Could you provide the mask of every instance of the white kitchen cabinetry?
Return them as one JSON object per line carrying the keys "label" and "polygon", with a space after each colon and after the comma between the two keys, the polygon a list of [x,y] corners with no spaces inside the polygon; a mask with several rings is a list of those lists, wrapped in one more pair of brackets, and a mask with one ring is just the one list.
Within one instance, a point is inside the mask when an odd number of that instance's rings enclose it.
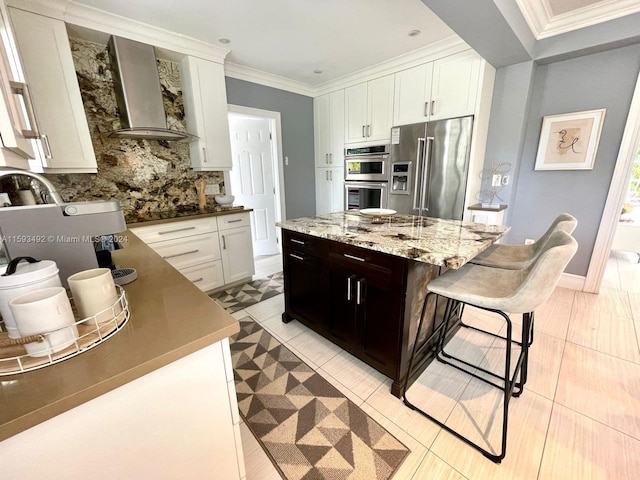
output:
{"label": "white kitchen cabinetry", "polygon": [[40,160],[46,173],[97,173],[97,164],[83,105],[65,25],[62,21],[13,8],[9,8],[10,15],[21,61],[27,81],[30,86],[32,99],[44,154]]}
{"label": "white kitchen cabinetry", "polygon": [[383,77],[350,87],[345,89],[345,143],[373,143],[380,142],[385,143],[390,141],[390,131],[393,119],[394,75],[388,75]]}
{"label": "white kitchen cabinetry", "polygon": [[394,115],[394,126],[475,114],[475,111],[482,57],[469,50],[399,72],[395,74]]}
{"label": "white kitchen cabinetry", "polygon": [[239,213],[218,217],[219,236],[223,271],[226,284],[234,283],[252,276],[255,272],[252,244],[252,237],[250,223],[250,217],[248,213]]}
{"label": "white kitchen cabinetry", "polygon": [[[183,478],[209,480],[225,479],[240,480],[246,477],[240,434],[238,411],[228,339],[223,339],[107,393],[4,440],[0,447],[0,460],[3,480],[73,479],[90,478],[94,480],[159,478],[170,479]],[[176,324],[185,319],[175,318]]]}
{"label": "white kitchen cabinetry", "polygon": [[344,203],[344,167],[333,167],[331,168],[316,168],[316,214],[318,215],[345,210]]}
{"label": "white kitchen cabinetry", "polygon": [[314,101],[315,163],[317,167],[343,166],[344,158],[345,111],[344,94],[344,90],[339,90],[329,94],[316,97]]}
{"label": "white kitchen cabinetry", "polygon": [[184,106],[188,132],[198,137],[191,140],[190,147],[190,153],[192,168],[198,171],[212,171],[231,170],[232,162],[227,109],[227,102],[224,69],[221,64],[194,57],[188,56],[181,61],[181,71],[183,83]]}

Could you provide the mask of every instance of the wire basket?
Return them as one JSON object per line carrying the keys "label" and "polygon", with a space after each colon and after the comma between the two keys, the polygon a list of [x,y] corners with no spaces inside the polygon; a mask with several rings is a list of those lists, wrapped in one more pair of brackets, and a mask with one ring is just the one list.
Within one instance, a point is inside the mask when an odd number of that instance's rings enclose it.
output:
{"label": "wire basket", "polygon": [[[9,339],[7,332],[0,332],[0,353],[0,376],[17,374],[45,367],[68,359],[95,347],[112,336],[125,326],[130,316],[129,306],[124,289],[116,284],[117,294],[117,300],[110,306],[92,316],[77,321],[73,324],[59,329],[19,339]],[[52,346],[48,339],[49,335],[66,329],[73,331],[73,327],[77,328],[78,334],[71,345],[59,351],[55,351],[57,346]],[[26,353],[24,345],[27,342],[44,342],[44,349],[38,352],[44,356],[32,356]],[[72,308],[77,319],[77,310],[71,297]]]}

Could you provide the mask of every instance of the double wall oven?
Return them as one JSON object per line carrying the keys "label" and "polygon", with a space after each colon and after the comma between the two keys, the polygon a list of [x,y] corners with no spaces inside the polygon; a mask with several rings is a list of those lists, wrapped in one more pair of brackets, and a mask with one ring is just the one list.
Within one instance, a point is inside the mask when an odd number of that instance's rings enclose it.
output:
{"label": "double wall oven", "polygon": [[387,191],[389,179],[389,145],[345,148],[345,210],[372,208],[387,208]]}

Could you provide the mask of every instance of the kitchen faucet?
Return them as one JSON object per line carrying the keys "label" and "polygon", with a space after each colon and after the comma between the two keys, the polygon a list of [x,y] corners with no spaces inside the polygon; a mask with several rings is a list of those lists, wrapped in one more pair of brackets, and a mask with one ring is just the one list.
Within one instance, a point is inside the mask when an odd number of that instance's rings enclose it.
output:
{"label": "kitchen faucet", "polygon": [[21,175],[33,178],[39,181],[46,188],[48,192],[46,196],[42,196],[45,203],[53,203],[59,205],[64,202],[60,194],[52,183],[45,177],[43,175],[25,170],[13,168],[0,168],[0,179],[7,176]]}

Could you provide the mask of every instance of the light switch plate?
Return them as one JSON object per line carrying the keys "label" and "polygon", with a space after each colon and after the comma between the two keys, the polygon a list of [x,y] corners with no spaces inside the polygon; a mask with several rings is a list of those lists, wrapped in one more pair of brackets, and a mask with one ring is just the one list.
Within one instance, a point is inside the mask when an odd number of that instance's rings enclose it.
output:
{"label": "light switch plate", "polygon": [[219,184],[207,184],[205,188],[205,194],[208,195],[216,195],[220,194],[220,188]]}

